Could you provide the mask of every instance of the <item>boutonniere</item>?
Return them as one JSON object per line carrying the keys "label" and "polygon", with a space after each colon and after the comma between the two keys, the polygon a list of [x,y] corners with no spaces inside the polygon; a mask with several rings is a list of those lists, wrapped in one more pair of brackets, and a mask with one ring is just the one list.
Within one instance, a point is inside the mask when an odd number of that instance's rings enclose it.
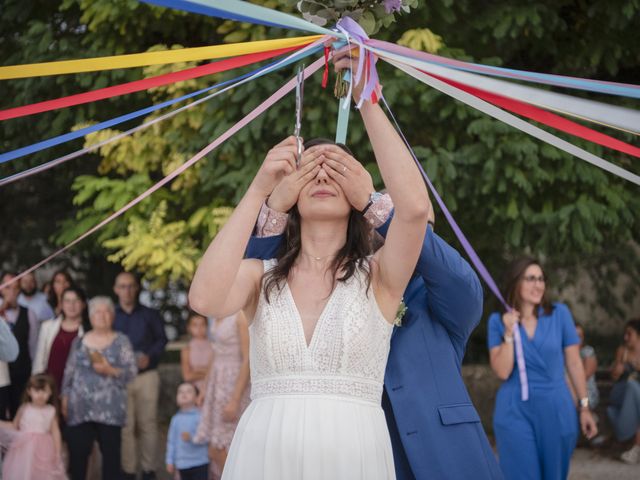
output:
{"label": "boutonniere", "polygon": [[402,299],[399,305],[394,322],[394,325],[400,327],[402,326],[402,320],[406,313],[408,309],[408,308],[404,302],[404,299]]}

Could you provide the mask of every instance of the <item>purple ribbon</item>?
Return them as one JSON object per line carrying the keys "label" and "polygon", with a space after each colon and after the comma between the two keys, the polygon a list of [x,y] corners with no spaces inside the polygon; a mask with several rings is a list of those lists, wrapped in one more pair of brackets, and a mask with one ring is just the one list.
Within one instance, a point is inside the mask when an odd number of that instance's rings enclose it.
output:
{"label": "purple ribbon", "polygon": [[[513,310],[506,302],[491,275],[456,222],[424,170],[417,158],[413,150],[402,131],[384,96],[380,96],[382,102],[389,113],[395,125],[396,129],[409,150],[425,181],[429,188],[456,236],[479,274],[489,287],[492,292],[502,304],[508,312]],[[521,386],[521,397],[523,401],[527,401],[529,397],[529,392],[525,361],[524,357],[521,334],[520,333],[519,326],[513,330],[516,358]]]}
{"label": "purple ribbon", "polygon": [[361,97],[357,106],[359,108],[365,99],[375,104],[381,96],[381,89],[375,64],[377,60],[374,54],[369,50],[364,48],[365,42],[369,40],[369,37],[359,24],[350,17],[343,17],[336,23],[336,28],[345,35],[347,43],[350,43],[350,39],[354,39],[359,48],[358,63],[357,73],[353,80],[355,86],[359,83],[364,73],[365,77],[365,83]]}

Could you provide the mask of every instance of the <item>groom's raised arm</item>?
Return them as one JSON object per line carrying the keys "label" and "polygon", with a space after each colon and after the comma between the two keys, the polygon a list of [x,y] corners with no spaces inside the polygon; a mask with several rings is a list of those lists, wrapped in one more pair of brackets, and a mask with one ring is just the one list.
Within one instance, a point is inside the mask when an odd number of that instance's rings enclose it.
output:
{"label": "groom's raised arm", "polygon": [[283,232],[285,231],[288,214],[276,211],[270,208],[264,203],[259,214],[254,233],[251,237],[245,253],[245,258],[253,258],[263,260],[274,258],[276,255],[284,238]]}

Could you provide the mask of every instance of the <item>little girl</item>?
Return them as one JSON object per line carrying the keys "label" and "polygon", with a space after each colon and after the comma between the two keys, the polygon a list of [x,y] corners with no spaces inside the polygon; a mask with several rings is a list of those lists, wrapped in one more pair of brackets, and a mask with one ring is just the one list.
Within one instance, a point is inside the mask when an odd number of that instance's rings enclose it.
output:
{"label": "little girl", "polygon": [[200,392],[204,391],[204,382],[208,372],[213,356],[213,349],[212,344],[207,335],[207,319],[196,313],[191,313],[187,323],[187,329],[191,338],[187,346],[184,347],[181,352],[181,362],[183,381],[194,384]]}
{"label": "little girl", "polygon": [[0,442],[8,451],[4,459],[2,471],[4,479],[19,480],[63,480],[67,478],[65,473],[61,455],[61,435],[58,422],[56,383],[51,376],[44,374],[39,374],[31,377],[26,386],[23,403],[19,409],[13,422],[0,422]]}

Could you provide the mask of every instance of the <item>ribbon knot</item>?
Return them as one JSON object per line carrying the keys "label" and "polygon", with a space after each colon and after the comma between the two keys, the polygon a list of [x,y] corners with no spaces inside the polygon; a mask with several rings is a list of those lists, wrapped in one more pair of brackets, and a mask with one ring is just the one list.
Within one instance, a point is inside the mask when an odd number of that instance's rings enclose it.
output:
{"label": "ribbon knot", "polygon": [[357,106],[359,108],[366,99],[373,103],[377,103],[381,96],[381,87],[375,64],[377,59],[373,53],[364,46],[369,37],[359,24],[350,17],[343,17],[337,22],[336,27],[339,31],[345,35],[347,43],[350,43],[350,39],[354,39],[359,49],[358,54],[358,66],[357,73],[352,82],[357,85],[361,80],[363,74],[365,77],[365,84],[363,88],[362,94]]}

